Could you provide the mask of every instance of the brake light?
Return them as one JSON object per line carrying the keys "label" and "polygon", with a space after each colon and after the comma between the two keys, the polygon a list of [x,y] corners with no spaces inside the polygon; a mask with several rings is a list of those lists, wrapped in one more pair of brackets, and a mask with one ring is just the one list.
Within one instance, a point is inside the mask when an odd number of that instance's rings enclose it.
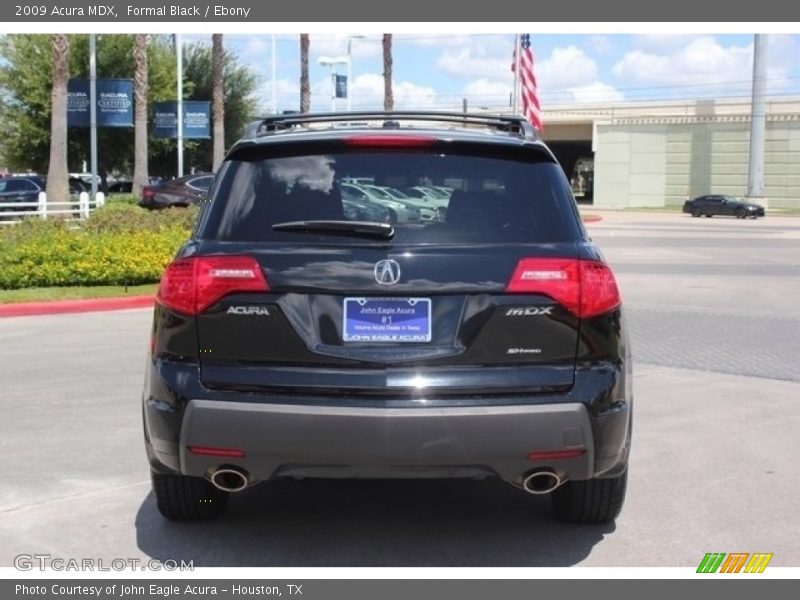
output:
{"label": "brake light", "polygon": [[621,299],[613,273],[607,265],[593,261],[562,258],[526,258],[519,261],[506,289],[507,293],[522,293],[546,295],[559,303],[575,315],[584,318],[596,316],[610,311],[620,305]]}
{"label": "brake light", "polygon": [[357,136],[350,136],[343,138],[344,144],[349,146],[366,147],[390,147],[394,148],[425,147],[432,146],[437,142],[436,138],[425,136],[401,135],[361,135]]}
{"label": "brake light", "polygon": [[155,189],[151,187],[143,187],[142,190],[142,198],[145,200],[149,200],[155,197]]}
{"label": "brake light", "polygon": [[191,315],[199,314],[224,296],[234,292],[260,291],[265,293],[269,288],[260,266],[254,258],[246,256],[202,256],[174,260],[166,269],[162,277],[157,296],[157,300],[163,305],[179,312]]}

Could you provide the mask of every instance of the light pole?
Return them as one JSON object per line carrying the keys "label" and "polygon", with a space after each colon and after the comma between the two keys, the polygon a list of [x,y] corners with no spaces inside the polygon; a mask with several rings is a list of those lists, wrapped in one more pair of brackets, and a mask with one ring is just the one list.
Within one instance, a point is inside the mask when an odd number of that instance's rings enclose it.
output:
{"label": "light pole", "polygon": [[277,83],[276,79],[277,69],[277,57],[276,50],[277,52],[276,35],[272,33],[271,40],[271,75],[272,111],[274,114],[278,114],[277,105]]}
{"label": "light pole", "polygon": [[353,40],[365,39],[366,35],[349,35],[347,42],[347,63],[348,67],[347,82],[347,112],[351,111],[352,105],[351,99],[352,83],[352,44]]}
{"label": "light pole", "polygon": [[[320,56],[317,62],[322,66],[330,66],[331,70],[331,111],[336,112],[336,65],[348,63],[348,57],[330,57]],[[349,90],[348,95],[349,97]]]}
{"label": "light pole", "polygon": [[183,136],[183,83],[182,79],[183,73],[183,63],[182,40],[181,34],[177,33],[175,37],[176,52],[177,90],[177,106],[176,110],[177,114],[177,177],[182,177],[184,173]]}

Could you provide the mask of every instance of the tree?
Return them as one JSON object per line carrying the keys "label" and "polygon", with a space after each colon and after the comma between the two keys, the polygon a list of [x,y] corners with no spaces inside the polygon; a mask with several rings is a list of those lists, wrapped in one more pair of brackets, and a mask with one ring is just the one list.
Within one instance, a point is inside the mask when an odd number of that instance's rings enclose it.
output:
{"label": "tree", "polygon": [[[51,96],[53,64],[50,46],[50,36],[33,34],[12,34],[0,37],[0,95],[5,101],[0,106],[0,121],[4,126],[4,163],[11,170],[31,170],[41,173],[47,173],[49,160]],[[175,77],[175,59],[167,36],[151,36],[148,46],[148,104],[158,101],[174,99]],[[132,174],[134,165],[134,131],[130,128],[98,128],[99,172],[102,177],[107,173]],[[97,73],[99,78],[132,78],[134,74],[133,35],[98,35]],[[88,34],[69,35],[69,76],[77,78],[88,78],[89,49]],[[81,171],[83,162],[89,160],[89,129],[72,127],[68,129],[68,166],[71,171]],[[169,140],[150,139],[148,146],[150,157],[149,171],[163,159],[161,155],[169,146]]]}
{"label": "tree", "polygon": [[300,34],[300,49],[301,65],[300,88],[300,113],[308,113],[310,109],[310,99],[309,62],[309,51],[310,41],[309,34]]}
{"label": "tree", "polygon": [[69,40],[66,34],[53,34],[51,38],[52,60],[51,121],[50,151],[46,190],[48,204],[56,202],[63,202],[68,199],[69,191],[69,173],[67,161],[67,85],[69,77]]}
{"label": "tree", "polygon": [[148,63],[147,49],[148,36],[144,34],[136,34],[134,38],[133,56],[134,60],[134,101],[135,105],[134,122],[134,167],[132,193],[140,196],[143,187],[149,184],[148,159]]}
{"label": "tree", "polygon": [[393,68],[392,49],[392,34],[383,34],[383,67],[384,89],[384,111],[390,111],[394,110],[394,101],[392,85],[392,72]]}
{"label": "tree", "polygon": [[[33,34],[0,35],[0,121],[3,125],[3,165],[11,170],[31,170],[46,174],[49,162],[51,98],[53,63],[49,35]],[[224,69],[225,136],[228,147],[242,134],[247,123],[255,117],[257,104],[253,95],[257,84],[257,75],[250,69],[238,63],[234,54],[227,51]],[[147,104],[175,99],[176,60],[171,37],[166,35],[150,35],[147,47],[148,87]],[[134,172],[135,137],[133,128],[104,128],[98,128],[99,172],[102,178],[108,173],[127,176]],[[99,78],[134,78],[134,35],[103,34],[98,36],[97,72]],[[188,46],[184,59],[184,92],[187,99],[212,100],[211,45]],[[148,137],[148,174],[170,177],[175,175],[176,140]],[[87,34],[69,35],[69,76],[77,78],[88,77],[89,48]],[[81,171],[83,161],[89,161],[89,129],[85,128],[68,128],[68,166],[71,171]],[[210,171],[212,164],[211,140],[186,140],[185,160],[187,167]]]}
{"label": "tree", "polygon": [[216,171],[224,159],[225,147],[225,134],[224,119],[225,115],[224,96],[224,65],[225,61],[222,34],[212,34],[212,103],[213,125],[213,159],[212,170]]}
{"label": "tree", "polygon": [[[258,115],[258,103],[255,94],[258,83],[258,75],[250,68],[241,64],[234,53],[227,51],[224,54],[223,74],[224,132],[224,147],[229,147],[242,136],[246,128]],[[208,100],[212,98],[213,83],[212,70],[212,48],[206,44],[190,44],[184,48],[184,89],[186,99]],[[213,165],[213,149],[211,140],[185,140],[184,158],[187,166],[199,170],[210,171]]]}

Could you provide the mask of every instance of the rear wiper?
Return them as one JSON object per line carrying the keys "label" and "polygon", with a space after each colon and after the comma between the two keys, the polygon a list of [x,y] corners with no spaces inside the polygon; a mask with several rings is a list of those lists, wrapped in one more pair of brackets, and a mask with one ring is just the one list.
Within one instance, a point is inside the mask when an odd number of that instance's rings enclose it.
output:
{"label": "rear wiper", "polygon": [[272,229],[278,231],[317,232],[323,232],[335,235],[351,235],[373,237],[383,239],[392,239],[395,233],[394,227],[390,224],[380,222],[332,220],[306,220],[277,223],[272,225]]}

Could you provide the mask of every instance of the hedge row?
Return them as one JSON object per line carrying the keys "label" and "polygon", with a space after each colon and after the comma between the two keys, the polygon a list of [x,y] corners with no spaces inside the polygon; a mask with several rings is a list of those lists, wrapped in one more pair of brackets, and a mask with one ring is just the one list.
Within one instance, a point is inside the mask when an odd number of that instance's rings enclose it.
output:
{"label": "hedge row", "polygon": [[158,282],[163,269],[189,235],[198,212],[195,208],[150,212],[135,206],[123,204],[111,204],[92,213],[89,219],[79,227],[60,220],[42,220],[34,218],[14,226],[4,226],[0,231],[0,289],[15,289],[27,287],[68,286],[77,285],[129,285]]}

